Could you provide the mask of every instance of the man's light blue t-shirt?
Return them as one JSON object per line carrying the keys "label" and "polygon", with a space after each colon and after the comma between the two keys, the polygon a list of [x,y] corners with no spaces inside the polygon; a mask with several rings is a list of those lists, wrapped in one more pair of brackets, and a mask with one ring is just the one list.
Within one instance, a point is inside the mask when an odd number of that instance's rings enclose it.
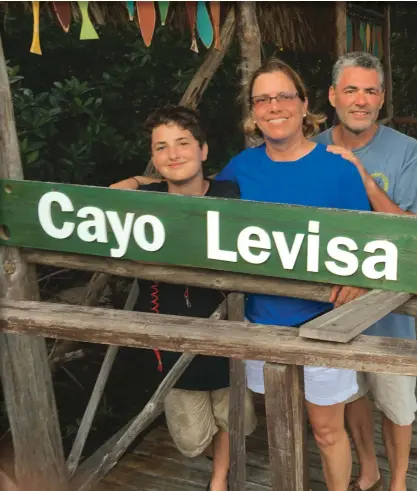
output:
{"label": "man's light blue t-shirt", "polygon": [[[274,161],[270,159],[264,144],[258,147],[246,149],[231,160],[215,179],[232,180],[239,185],[242,199],[249,200],[307,206],[370,211],[370,206],[360,174],[354,165],[339,156],[327,152],[326,146],[319,144],[307,155],[295,161]],[[256,323],[286,326],[296,326],[332,308],[332,304],[289,297],[251,294],[247,296],[245,315],[251,322]],[[314,282],[314,273],[311,278]]]}
{"label": "man's light blue t-shirt", "polygon": [[[385,191],[392,201],[405,211],[417,212],[417,140],[385,126],[379,126],[378,130],[372,140],[364,146],[352,151],[362,163],[367,171],[381,188]],[[364,334],[393,337],[408,339],[416,339],[415,321],[413,317],[395,314],[389,314],[364,332]],[[327,145],[334,144],[332,137],[332,127],[311,139],[315,141]]]}

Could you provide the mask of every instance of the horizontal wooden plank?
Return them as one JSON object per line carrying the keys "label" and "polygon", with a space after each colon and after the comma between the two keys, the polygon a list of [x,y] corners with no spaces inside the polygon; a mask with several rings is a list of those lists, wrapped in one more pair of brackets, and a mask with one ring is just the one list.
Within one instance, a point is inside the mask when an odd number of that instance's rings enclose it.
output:
{"label": "horizontal wooden plank", "polygon": [[[106,258],[48,251],[29,249],[22,249],[22,255],[30,263],[39,264],[63,268],[84,270],[109,274],[125,277],[130,277],[176,284],[186,284],[191,286],[206,287],[219,290],[275,295],[302,298],[318,301],[328,302],[332,287],[325,284],[295,280],[274,278],[241,273],[221,272],[177,266],[154,265],[127,260]],[[417,317],[417,296],[413,296],[410,300],[393,311],[397,313]]]}
{"label": "horizontal wooden plank", "polygon": [[287,364],[337,367],[365,371],[417,375],[417,341],[409,340],[359,335],[348,344],[331,343],[298,337],[298,329],[229,321],[210,321],[206,319],[141,313],[71,305],[53,304],[44,302],[10,301],[2,300],[0,304],[0,329],[10,332],[31,334],[97,343],[147,348],[157,348],[167,350],[223,356],[238,359],[255,359]]}
{"label": "horizontal wooden plank", "polygon": [[410,216],[286,205],[282,204],[190,196],[171,195],[167,193],[131,192],[106,188],[42,182],[4,180],[0,183],[2,190],[2,208],[0,212],[0,223],[3,227],[0,244],[167,264],[197,267],[222,271],[242,272],[250,274],[359,286],[367,288],[417,293],[417,217]]}
{"label": "horizontal wooden plank", "polygon": [[377,290],[373,290],[358,298],[302,325],[299,332],[301,337],[337,342],[346,343],[381,319],[411,298],[410,294],[402,292],[392,292]]}

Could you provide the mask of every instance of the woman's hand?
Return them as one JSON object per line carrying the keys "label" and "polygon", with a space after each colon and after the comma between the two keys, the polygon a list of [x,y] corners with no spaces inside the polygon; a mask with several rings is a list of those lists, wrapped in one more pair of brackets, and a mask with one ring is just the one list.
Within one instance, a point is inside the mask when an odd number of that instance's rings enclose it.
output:
{"label": "woman's hand", "polygon": [[333,303],[335,308],[337,308],[367,293],[368,290],[359,287],[355,287],[335,285],[333,286],[329,300],[330,303]]}

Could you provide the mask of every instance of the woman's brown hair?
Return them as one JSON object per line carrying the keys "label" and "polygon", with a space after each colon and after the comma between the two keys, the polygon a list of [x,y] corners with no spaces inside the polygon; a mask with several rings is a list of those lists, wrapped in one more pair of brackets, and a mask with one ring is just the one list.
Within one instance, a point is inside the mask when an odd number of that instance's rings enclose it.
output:
{"label": "woman's brown hair", "polygon": [[[248,83],[243,89],[242,96],[248,103],[250,108],[252,106],[251,97],[254,83],[259,76],[266,73],[281,72],[285,74],[294,84],[299,98],[304,102],[307,98],[307,90],[300,76],[288,65],[284,62],[276,58],[272,58],[265,61],[251,76]],[[324,114],[316,113],[311,112],[307,109],[303,122],[303,133],[306,139],[316,134],[320,131],[320,124],[324,122],[327,118]],[[264,137],[256,125],[250,113],[243,122],[243,129],[246,136],[253,137]]]}

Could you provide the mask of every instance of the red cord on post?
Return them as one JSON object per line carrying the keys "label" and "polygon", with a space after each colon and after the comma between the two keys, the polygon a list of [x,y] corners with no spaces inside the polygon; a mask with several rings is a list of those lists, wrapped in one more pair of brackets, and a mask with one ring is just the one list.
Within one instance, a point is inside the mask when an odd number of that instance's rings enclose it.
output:
{"label": "red cord on post", "polygon": [[[151,296],[152,300],[151,302],[152,306],[151,310],[155,313],[159,313],[159,291],[158,284],[153,284],[151,288]],[[158,349],[153,350],[156,356],[158,363],[158,371],[161,372],[163,371],[163,365],[160,352]]]}

